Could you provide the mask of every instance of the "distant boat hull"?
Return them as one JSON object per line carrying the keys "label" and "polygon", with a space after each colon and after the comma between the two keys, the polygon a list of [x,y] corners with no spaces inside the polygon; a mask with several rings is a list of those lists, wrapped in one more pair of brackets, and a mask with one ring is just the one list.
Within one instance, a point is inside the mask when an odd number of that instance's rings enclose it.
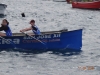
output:
{"label": "distant boat hull", "polygon": [[[22,35],[22,33],[19,33],[19,34],[17,37],[16,34],[12,34],[14,35],[11,37],[4,37],[5,39],[0,38],[0,49],[7,49],[16,48],[14,47],[24,49],[40,50],[45,50],[43,49],[48,50],[53,50],[51,51],[57,50],[72,49],[77,50],[81,50],[82,46],[82,29],[78,29],[80,30],[66,31],[64,31],[60,32],[62,31],[52,32],[47,32],[47,33],[45,32],[41,35],[36,35],[32,37],[35,37],[36,39],[32,38],[29,36]],[[42,41],[43,43],[40,42],[36,40],[37,38],[38,39]],[[44,34],[45,33],[47,34]],[[11,41],[13,42],[10,42]]]}
{"label": "distant boat hull", "polygon": [[0,15],[1,15],[5,14],[5,10],[7,6],[8,5],[2,4],[0,4]]}
{"label": "distant boat hull", "polygon": [[72,2],[72,7],[74,8],[78,8],[91,9],[100,9],[100,1],[96,1],[92,2]]}

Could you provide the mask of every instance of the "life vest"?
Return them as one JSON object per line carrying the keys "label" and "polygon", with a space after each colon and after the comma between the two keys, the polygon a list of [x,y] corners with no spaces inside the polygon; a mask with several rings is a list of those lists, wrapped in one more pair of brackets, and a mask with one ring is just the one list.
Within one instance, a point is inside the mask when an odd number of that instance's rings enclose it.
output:
{"label": "life vest", "polygon": [[7,24],[8,30],[3,30],[6,32],[6,36],[12,36],[12,33],[10,28]]}
{"label": "life vest", "polygon": [[40,35],[41,34],[40,31],[36,25],[34,26],[32,26],[32,30],[35,35]]}

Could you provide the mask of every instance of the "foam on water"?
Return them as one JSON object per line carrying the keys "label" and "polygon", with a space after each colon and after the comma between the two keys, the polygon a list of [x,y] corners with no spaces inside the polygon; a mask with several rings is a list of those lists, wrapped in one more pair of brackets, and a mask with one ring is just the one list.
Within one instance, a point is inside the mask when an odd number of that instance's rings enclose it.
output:
{"label": "foam on water", "polygon": [[[100,34],[100,20],[100,10],[74,9],[71,6],[71,4],[67,4],[66,2],[55,2],[51,0],[6,0],[2,2],[8,5],[6,12],[6,17],[10,23],[11,28],[13,32],[19,32],[20,29],[25,28],[30,26],[29,23],[29,22],[31,19],[35,19],[36,20],[36,24],[40,29],[42,31],[48,31],[59,30],[67,28],[69,30],[73,30],[83,28],[83,43],[82,52],[81,52],[78,54],[74,54],[69,56],[70,53],[66,53],[66,55],[60,54],[55,54],[51,52],[48,52],[36,54],[29,53],[31,54],[26,53],[16,52],[8,52],[4,51],[0,52],[0,74],[3,75],[46,75],[70,75],[99,75],[100,73],[100,67],[99,69],[100,63],[99,64],[100,60],[99,59],[100,55]],[[94,70],[80,70],[78,67],[81,66],[96,66]],[[25,18],[21,16],[21,13],[24,12],[26,16]],[[0,23],[1,21],[4,18],[0,18]]]}

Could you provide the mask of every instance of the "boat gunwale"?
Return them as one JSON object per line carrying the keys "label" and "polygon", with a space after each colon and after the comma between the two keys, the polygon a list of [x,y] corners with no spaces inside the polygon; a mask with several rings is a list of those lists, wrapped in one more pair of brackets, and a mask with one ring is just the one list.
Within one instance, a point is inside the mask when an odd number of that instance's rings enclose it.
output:
{"label": "boat gunwale", "polygon": [[[41,32],[40,36],[41,35],[45,35],[52,34],[65,32],[69,32],[68,29],[64,29],[64,30],[55,31],[51,31]],[[13,33],[13,36],[24,36],[26,34],[20,33]],[[33,34],[33,33],[26,33],[28,34],[36,36]]]}
{"label": "boat gunwale", "polygon": [[[79,30],[83,30],[82,29],[72,30],[73,31],[68,31],[68,29],[63,29],[65,30],[53,31],[41,32],[40,36],[41,35],[47,35],[52,34],[56,34],[59,33],[57,34],[61,33],[60,34],[64,32],[70,32]],[[25,36],[25,34],[21,33],[13,33],[13,36]],[[37,36],[32,33],[26,33],[33,36]]]}

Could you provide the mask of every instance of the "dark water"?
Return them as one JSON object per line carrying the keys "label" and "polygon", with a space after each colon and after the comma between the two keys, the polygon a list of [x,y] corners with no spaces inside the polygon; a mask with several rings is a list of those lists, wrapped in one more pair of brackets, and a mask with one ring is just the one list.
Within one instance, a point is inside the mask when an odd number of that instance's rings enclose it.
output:
{"label": "dark water", "polygon": [[[5,13],[7,15],[5,16],[0,18],[0,23],[4,17],[5,18],[8,19],[13,32],[19,32],[20,29],[24,28],[29,27],[29,24],[28,24],[31,19],[35,19],[37,24],[41,31],[46,31],[59,30],[68,28],[69,30],[73,30],[83,28],[83,37],[82,41],[83,41],[82,51],[80,52],[62,52],[64,53],[58,52],[54,52],[50,51],[46,52],[21,52],[14,50],[4,50],[0,51],[0,75],[99,75],[100,73],[100,28],[100,10],[94,10],[72,9],[71,4],[67,4],[66,2],[54,2],[51,0],[6,0],[1,2],[4,3],[8,5],[8,6]],[[21,15],[22,12],[24,12],[26,16],[24,19]]]}

